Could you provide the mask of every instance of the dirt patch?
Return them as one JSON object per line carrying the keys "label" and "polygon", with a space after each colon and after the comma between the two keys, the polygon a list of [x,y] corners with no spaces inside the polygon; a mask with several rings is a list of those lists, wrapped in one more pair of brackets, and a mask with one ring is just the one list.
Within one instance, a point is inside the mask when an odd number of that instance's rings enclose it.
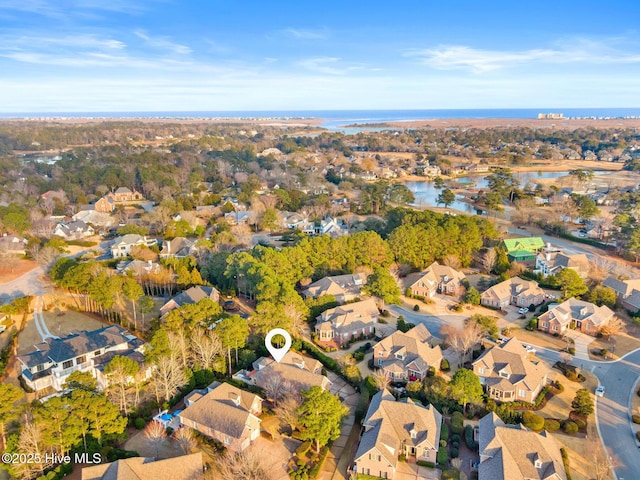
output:
{"label": "dirt patch", "polygon": [[12,281],[26,273],[38,267],[37,263],[31,260],[28,260],[17,258],[12,268],[10,268],[5,265],[0,265],[0,284],[8,283]]}
{"label": "dirt patch", "polygon": [[[143,430],[137,433],[126,442],[125,447],[128,450],[133,450],[139,453],[143,457],[155,457],[155,451]],[[163,459],[177,457],[185,454],[184,453],[179,446],[172,438],[168,437],[161,446],[158,451],[158,459]]]}

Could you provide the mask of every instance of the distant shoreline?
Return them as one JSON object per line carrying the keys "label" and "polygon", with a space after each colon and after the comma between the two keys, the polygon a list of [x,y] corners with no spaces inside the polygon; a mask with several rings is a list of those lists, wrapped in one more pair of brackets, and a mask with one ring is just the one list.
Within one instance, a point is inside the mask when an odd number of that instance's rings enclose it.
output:
{"label": "distant shoreline", "polygon": [[518,118],[447,118],[434,118],[355,122],[351,119],[321,117],[267,116],[263,117],[253,116],[210,116],[120,116],[102,116],[97,114],[93,116],[54,116],[32,116],[0,117],[0,123],[23,122],[27,123],[32,122],[56,124],[71,124],[122,122],[201,124],[201,123],[251,125],[291,128],[322,128],[330,131],[356,129],[363,131],[370,129],[409,129],[490,128],[551,128],[561,130],[574,130],[580,128],[640,128],[640,118],[615,118],[568,118],[558,119]]}

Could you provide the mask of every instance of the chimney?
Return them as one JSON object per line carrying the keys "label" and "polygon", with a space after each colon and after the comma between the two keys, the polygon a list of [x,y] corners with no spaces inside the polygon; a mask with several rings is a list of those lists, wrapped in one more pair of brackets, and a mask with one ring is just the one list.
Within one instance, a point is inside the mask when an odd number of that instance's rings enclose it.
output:
{"label": "chimney", "polygon": [[548,251],[546,254],[546,260],[549,261],[551,260],[551,255]]}

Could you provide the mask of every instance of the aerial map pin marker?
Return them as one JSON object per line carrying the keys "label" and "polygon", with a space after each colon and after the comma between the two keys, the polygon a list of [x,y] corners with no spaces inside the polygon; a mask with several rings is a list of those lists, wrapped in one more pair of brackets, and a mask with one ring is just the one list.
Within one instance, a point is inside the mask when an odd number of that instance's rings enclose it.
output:
{"label": "aerial map pin marker", "polygon": [[[268,332],[265,339],[265,346],[269,352],[279,364],[283,358],[290,348],[292,343],[291,338],[288,332],[281,328],[277,328]],[[275,335],[280,335],[284,337],[285,341],[284,345],[280,348],[274,347],[271,341]]]}

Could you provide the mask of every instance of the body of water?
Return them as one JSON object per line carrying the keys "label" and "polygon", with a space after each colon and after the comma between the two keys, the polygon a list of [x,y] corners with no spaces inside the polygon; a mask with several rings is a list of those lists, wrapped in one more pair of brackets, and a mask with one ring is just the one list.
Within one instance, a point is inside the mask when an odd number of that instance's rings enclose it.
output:
{"label": "body of water", "polygon": [[[437,197],[442,193],[440,189],[435,188],[434,183],[430,181],[405,182],[405,185],[414,193],[415,199],[414,205],[421,206],[437,206]],[[528,183],[536,185],[536,179],[553,179],[563,177],[568,175],[569,171],[559,171],[557,172],[515,172],[514,177],[518,180],[521,187],[523,187]],[[482,174],[484,175],[458,177],[454,180],[460,183],[466,183],[473,184],[473,188],[482,189],[487,188],[488,184],[486,177],[490,174]],[[469,212],[475,211],[470,204],[461,200],[459,196],[451,207],[462,211]],[[594,171],[594,175],[606,175],[612,173],[607,171]]]}
{"label": "body of water", "polygon": [[358,123],[382,123],[394,121],[435,119],[472,118],[536,118],[539,113],[557,112],[563,113],[565,117],[586,117],[603,118],[640,117],[640,108],[572,108],[542,107],[534,109],[450,109],[380,110],[284,110],[262,111],[188,111],[128,112],[32,112],[0,113],[0,118],[49,118],[53,117],[84,118],[172,118],[176,119],[185,118],[193,119],[228,118],[263,119],[303,119],[318,118],[322,119],[322,127],[332,130],[343,130],[343,125]]}

